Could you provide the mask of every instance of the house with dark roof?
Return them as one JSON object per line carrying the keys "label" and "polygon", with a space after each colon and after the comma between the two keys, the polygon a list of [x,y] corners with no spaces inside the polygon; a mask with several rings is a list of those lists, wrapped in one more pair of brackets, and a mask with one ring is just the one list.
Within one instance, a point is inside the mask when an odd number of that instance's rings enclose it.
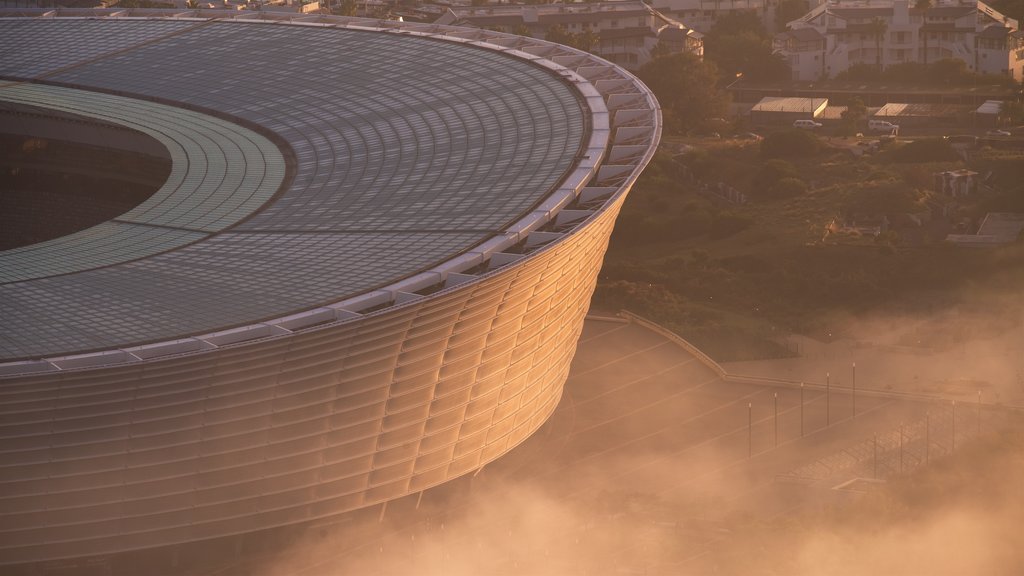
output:
{"label": "house with dark roof", "polygon": [[1019,29],[1019,23],[977,0],[934,0],[931,6],[919,8],[911,6],[909,0],[839,0],[821,4],[800,18],[787,24],[787,30],[774,37],[774,49],[789,62],[794,80],[809,81],[832,77],[854,65],[863,64],[884,68],[898,63],[913,62],[928,63],[950,58],[964,61],[970,71],[1008,76],[1018,80],[1024,79],[1024,34]]}

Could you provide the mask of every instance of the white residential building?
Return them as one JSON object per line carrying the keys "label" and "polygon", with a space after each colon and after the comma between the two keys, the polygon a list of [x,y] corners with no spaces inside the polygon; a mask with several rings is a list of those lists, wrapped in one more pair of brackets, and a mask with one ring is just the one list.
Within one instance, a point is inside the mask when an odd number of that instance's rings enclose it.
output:
{"label": "white residential building", "polygon": [[777,0],[653,0],[652,4],[657,10],[670,15],[682,21],[688,26],[703,33],[708,33],[718,18],[727,13],[737,11],[755,11],[760,17],[768,30],[772,29],[775,7],[778,3]]}
{"label": "white residential building", "polygon": [[560,26],[570,34],[594,33],[597,41],[592,53],[629,69],[636,69],[651,60],[654,49],[660,44],[662,48],[670,53],[687,51],[703,56],[703,35],[639,1],[620,1],[577,4],[503,5],[472,7],[451,7],[435,23],[469,26],[512,32],[525,31],[535,38],[544,39],[551,27]]}
{"label": "white residential building", "polygon": [[775,36],[774,47],[789,63],[795,80],[811,81],[834,76],[856,64],[878,65],[883,68],[895,64],[909,62],[931,63],[943,59],[952,58],[964,61],[969,70],[980,73],[1006,75],[1018,80],[1024,79],[1024,34],[1018,29],[1018,23],[977,0],[934,0],[929,8],[914,8],[905,0],[846,0],[821,4],[799,19],[789,23],[787,31]]}

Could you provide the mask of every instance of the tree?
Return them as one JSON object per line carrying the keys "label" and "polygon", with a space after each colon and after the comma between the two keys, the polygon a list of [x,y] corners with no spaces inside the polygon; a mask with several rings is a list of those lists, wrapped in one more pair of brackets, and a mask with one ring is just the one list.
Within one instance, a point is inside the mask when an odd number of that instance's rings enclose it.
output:
{"label": "tree", "polygon": [[867,109],[862,99],[853,96],[846,110],[841,113],[842,121],[842,125],[844,130],[847,134],[856,132],[862,125],[867,115]]}
{"label": "tree", "polygon": [[1010,123],[1015,124],[1024,123],[1024,102],[1004,101],[1001,111],[1001,115],[1008,119]]}
{"label": "tree", "polygon": [[768,189],[768,198],[790,198],[800,196],[806,193],[808,189],[807,185],[803,180],[794,177],[788,177],[780,180]]}
{"label": "tree", "polygon": [[337,14],[343,16],[355,16],[357,11],[357,6],[355,0],[341,0],[338,4],[338,10]]}
{"label": "tree", "polygon": [[817,136],[806,130],[792,128],[770,134],[761,142],[761,155],[767,158],[800,157],[806,157],[816,154],[820,145]]}
{"label": "tree", "polygon": [[788,66],[782,58],[774,54],[770,39],[760,19],[754,11],[734,11],[720,17],[705,38],[705,58],[715,63],[722,74],[722,78],[731,80],[740,72],[749,80],[760,81],[789,80],[791,72]]}
{"label": "tree", "polygon": [[876,67],[880,72],[883,68],[881,44],[887,32],[887,22],[883,19],[879,17],[875,17],[869,24],[869,29],[875,40],[876,50]]}
{"label": "tree", "polygon": [[573,35],[573,44],[570,46],[589,52],[593,51],[598,45],[600,40],[599,35],[589,28],[581,32]]}
{"label": "tree", "polygon": [[512,30],[513,34],[525,37],[533,37],[530,30],[524,23],[518,23]]}
{"label": "tree", "polygon": [[794,178],[798,177],[798,172],[795,166],[787,161],[779,159],[774,159],[766,162],[754,175],[752,184],[755,193],[769,189],[783,179],[788,178]]}
{"label": "tree", "polygon": [[919,201],[920,194],[914,190],[899,182],[889,181],[869,184],[860,184],[849,188],[842,207],[843,212],[849,214],[874,214],[915,212],[921,208]]}
{"label": "tree", "polygon": [[972,77],[972,73],[968,71],[966,62],[962,60],[951,58],[946,58],[937,61],[929,65],[927,72],[930,81],[936,84],[960,84],[965,83],[964,80]]}
{"label": "tree", "polygon": [[947,140],[940,138],[932,138],[923,140],[916,140],[892,151],[889,157],[893,162],[903,163],[956,161],[960,157]]}
{"label": "tree", "polygon": [[808,4],[807,0],[782,0],[777,6],[775,14],[775,22],[776,30],[784,30],[788,23],[801,17],[808,12]]}
{"label": "tree", "polygon": [[729,36],[733,36],[745,33],[753,33],[761,38],[768,39],[768,34],[761,20],[756,11],[752,10],[736,10],[722,14],[715,22],[707,36],[711,38]]}
{"label": "tree", "polygon": [[547,29],[544,40],[565,45],[570,45],[571,40],[571,36],[568,30],[563,25],[552,25]]}
{"label": "tree", "polygon": [[665,127],[670,132],[682,133],[695,128],[704,118],[721,117],[727,114],[730,102],[728,94],[721,91],[717,86],[718,72],[714,64],[703,61],[698,57],[690,53],[677,53],[652,60],[638,70],[637,75],[654,93],[662,107]]}
{"label": "tree", "polygon": [[561,44],[581,50],[589,52],[595,48],[599,40],[598,35],[589,29],[585,30],[580,33],[571,33],[563,25],[553,25],[548,28],[545,36],[545,40]]}
{"label": "tree", "polygon": [[877,68],[869,64],[858,63],[852,65],[844,71],[837,74],[835,78],[840,81],[849,81],[872,82],[878,81],[882,78]]}
{"label": "tree", "polygon": [[672,53],[670,48],[663,42],[659,41],[650,52],[652,59],[661,57],[666,56]]}

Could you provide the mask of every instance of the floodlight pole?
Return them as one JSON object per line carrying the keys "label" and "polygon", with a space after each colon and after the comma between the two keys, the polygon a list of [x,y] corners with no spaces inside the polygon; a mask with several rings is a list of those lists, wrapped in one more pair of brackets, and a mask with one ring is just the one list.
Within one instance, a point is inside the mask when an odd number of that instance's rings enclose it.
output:
{"label": "floodlight pole", "polygon": [[926,464],[930,463],[930,412],[926,410]]}
{"label": "floodlight pole", "polygon": [[830,373],[826,372],[826,427],[830,427]]}
{"label": "floodlight pole", "polygon": [[748,459],[752,457],[752,403],[748,403]]}
{"label": "floodlight pole", "polygon": [[778,396],[777,391],[774,395],[774,446],[777,447],[778,445]]}
{"label": "floodlight pole", "polygon": [[902,475],[903,471],[903,424],[901,423],[899,430],[899,474]]}
{"label": "floodlight pole", "polygon": [[976,414],[977,428],[976,432],[978,436],[980,436],[981,430],[981,421],[980,417],[981,411],[981,400],[982,392],[980,388],[977,393],[977,412]]}
{"label": "floodlight pole", "polygon": [[856,417],[856,365],[854,361],[852,364],[852,415],[855,420]]}
{"label": "floodlight pole", "polygon": [[956,431],[956,402],[954,399],[952,402],[952,419],[951,417],[952,425],[952,435],[951,452],[955,451]]}
{"label": "floodlight pole", "polygon": [[802,381],[800,384],[800,434],[802,438],[804,435],[804,384]]}
{"label": "floodlight pole", "polygon": [[878,447],[877,436],[877,432],[873,437],[873,476],[876,480],[878,476],[877,471],[877,455]]}

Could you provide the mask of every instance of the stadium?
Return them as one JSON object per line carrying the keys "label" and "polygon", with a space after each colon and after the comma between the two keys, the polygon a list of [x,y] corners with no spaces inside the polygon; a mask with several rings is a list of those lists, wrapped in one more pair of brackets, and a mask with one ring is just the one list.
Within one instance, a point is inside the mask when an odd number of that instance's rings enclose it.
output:
{"label": "stadium", "polygon": [[139,205],[85,229],[0,252],[0,565],[23,565],[179,545],[311,521],[400,499],[473,472],[514,448],[542,425],[558,403],[616,215],[660,139],[661,115],[652,93],[630,74],[594,56],[538,40],[482,30],[349,18],[216,12],[35,10],[4,13],[0,21],[0,131],[17,138],[67,141],[165,160],[169,170],[163,185]]}

